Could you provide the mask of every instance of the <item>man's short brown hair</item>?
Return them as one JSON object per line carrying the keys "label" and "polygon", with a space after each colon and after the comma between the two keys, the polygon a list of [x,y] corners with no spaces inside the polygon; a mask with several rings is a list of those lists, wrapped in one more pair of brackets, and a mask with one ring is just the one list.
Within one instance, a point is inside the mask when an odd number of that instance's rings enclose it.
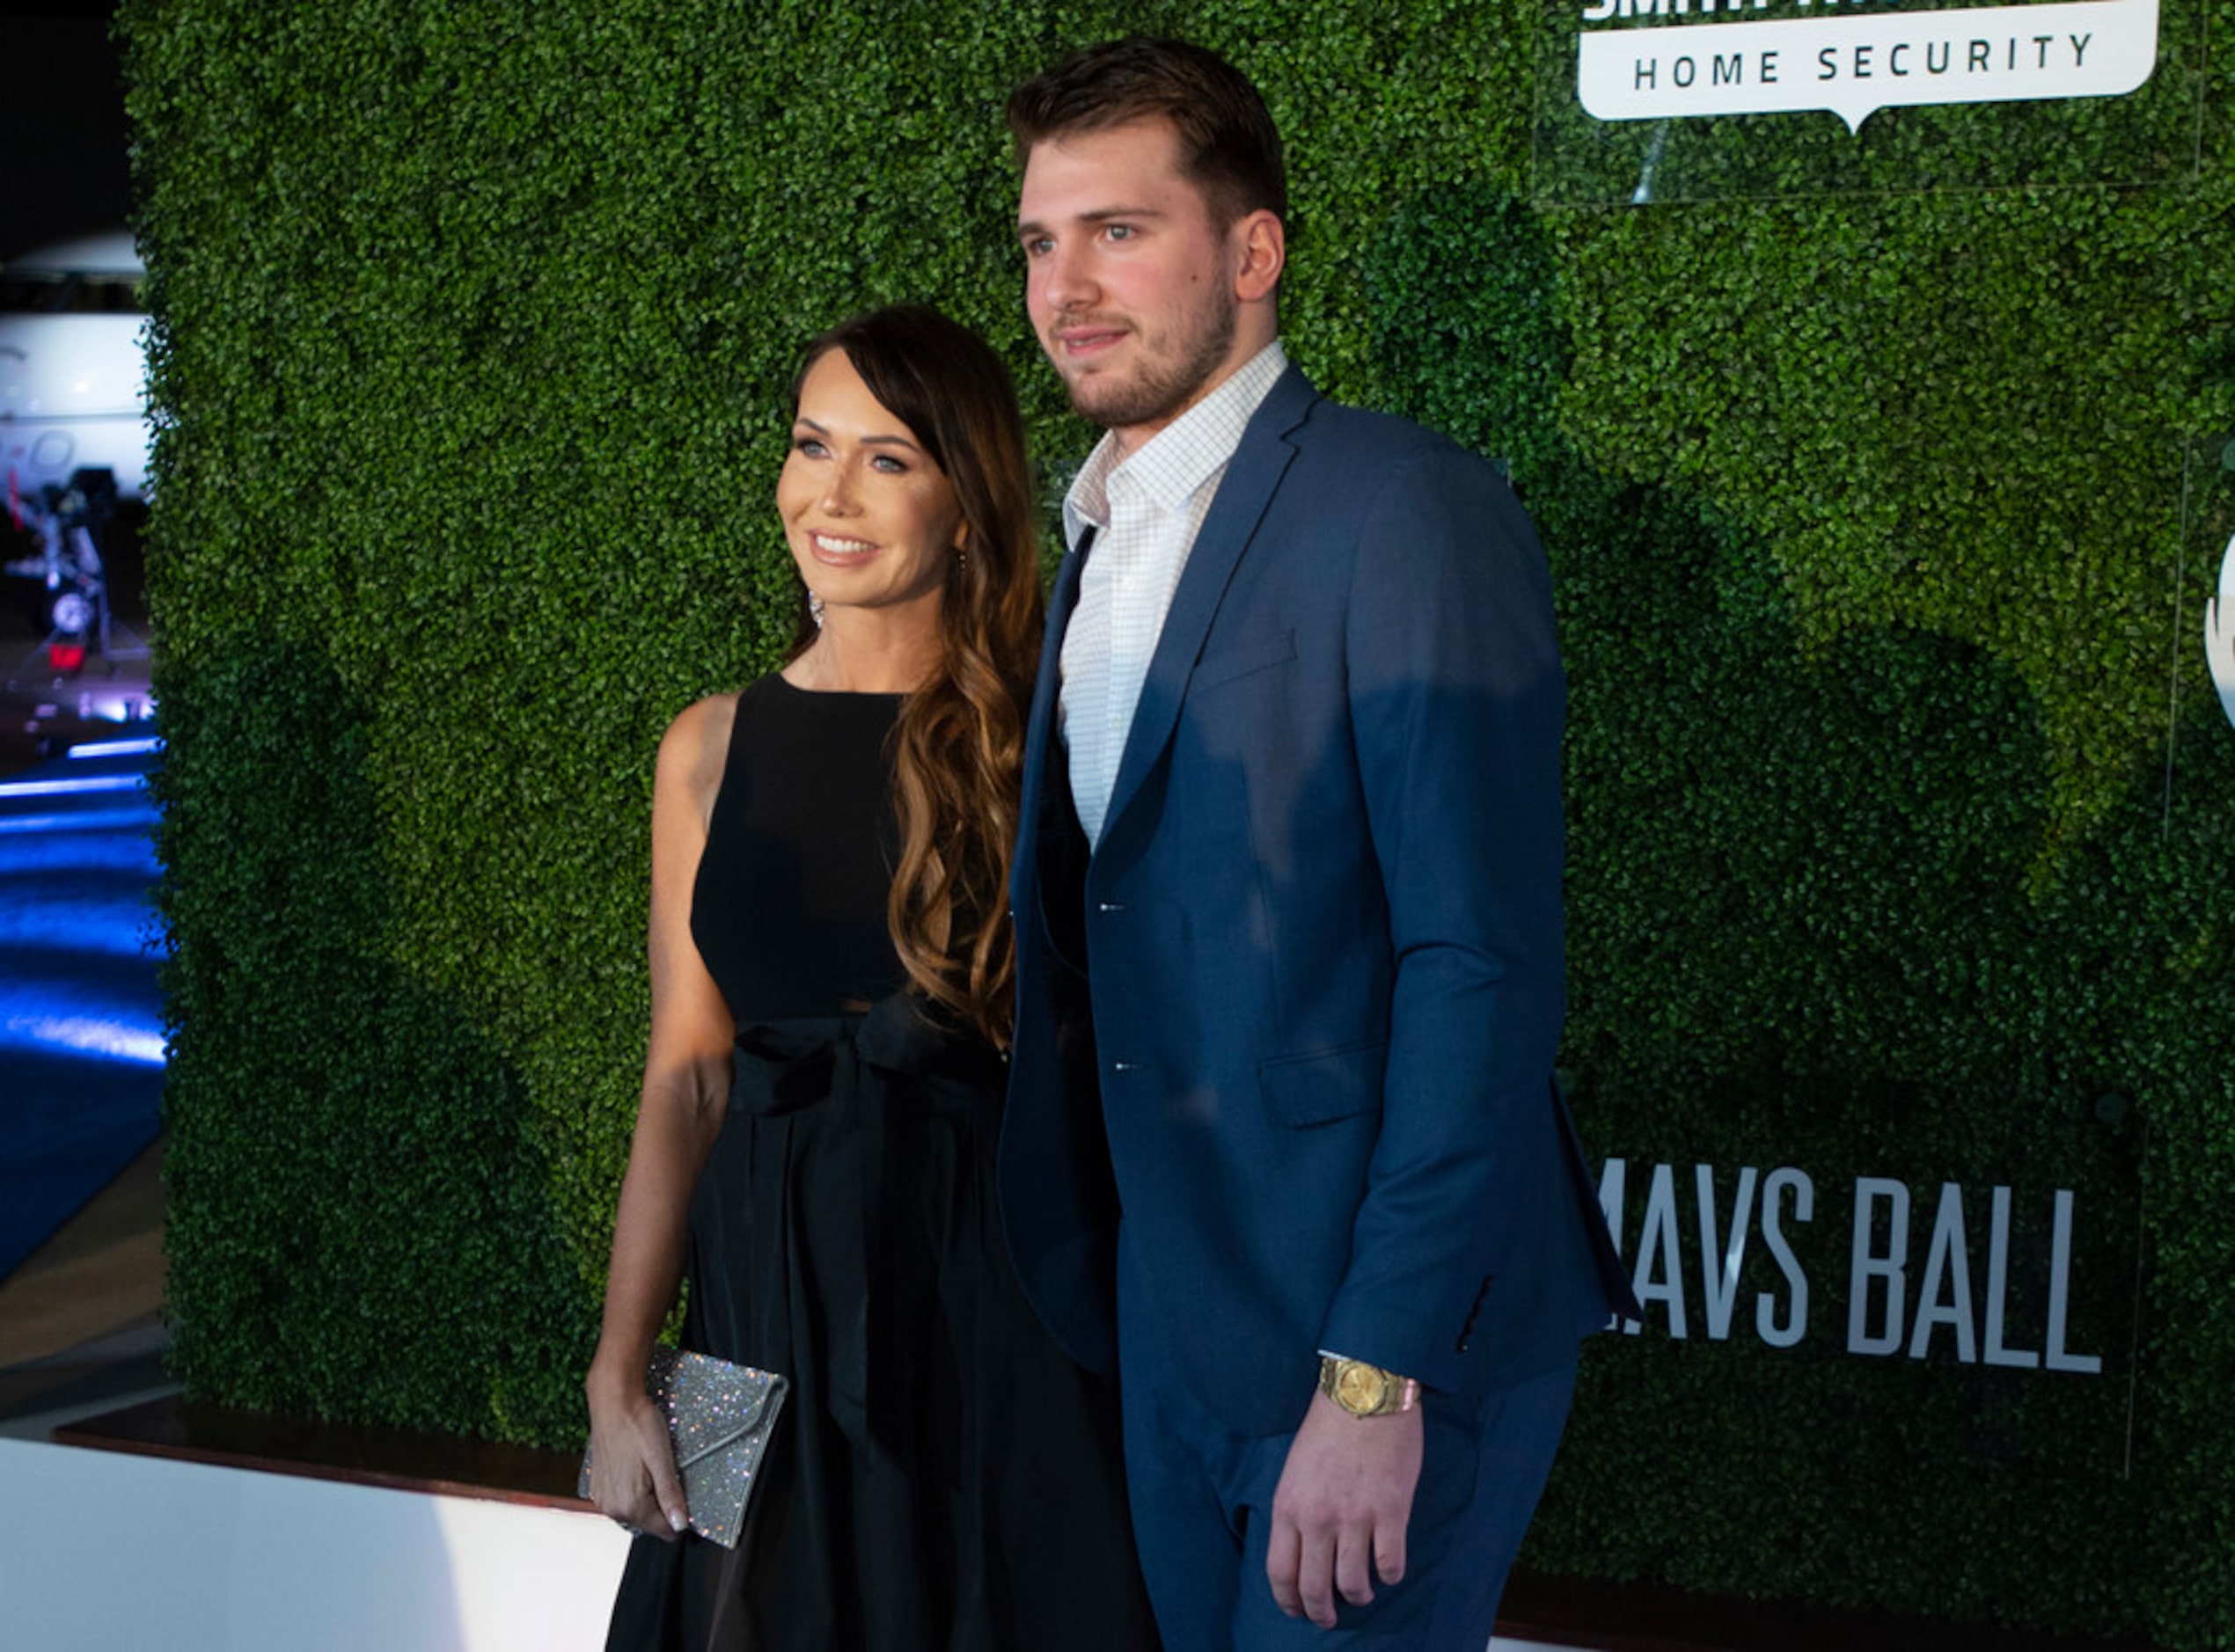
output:
{"label": "man's short brown hair", "polygon": [[1135,37],[1081,50],[1015,90],[1008,102],[1006,116],[1021,167],[1039,143],[1147,119],[1168,120],[1179,135],[1183,173],[1202,191],[1215,216],[1226,225],[1262,208],[1285,219],[1286,209],[1285,164],[1279,135],[1257,88],[1229,63],[1205,48],[1170,40]]}

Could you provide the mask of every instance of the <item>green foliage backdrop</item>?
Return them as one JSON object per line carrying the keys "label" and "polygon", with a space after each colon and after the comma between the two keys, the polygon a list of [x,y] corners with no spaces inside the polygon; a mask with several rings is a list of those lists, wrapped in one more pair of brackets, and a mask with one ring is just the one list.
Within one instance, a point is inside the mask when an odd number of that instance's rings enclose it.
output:
{"label": "green foliage backdrop", "polygon": [[[807,7],[780,0],[358,0],[313,9],[228,0],[125,0],[159,430],[150,574],[162,694],[175,1356],[194,1393],[243,1405],[571,1444],[641,1055],[647,822],[655,742],[676,711],[768,665],[787,627],[791,578],[769,505],[795,349],[810,333],[873,301],[928,298],[986,332],[1016,369],[1041,463],[1058,478],[1088,447],[1023,325],[1000,99],[1068,46],[1146,27],[1224,48],[1261,82],[1293,148],[1291,348],[1331,393],[1410,413],[1509,463],[1554,555],[1571,679],[1572,1082],[1592,1151],[1674,1168],[1805,1166],[1819,1182],[1808,1340],[1602,1337],[1528,1559],[1553,1570],[2233,1647],[2235,1331],[2235,747],[2196,658],[2197,620],[2231,517],[2215,444],[2235,427],[2235,164],[2224,139],[2231,0],[2168,0],[2154,96],[2202,107],[2198,157],[2127,186],[1794,196],[1594,212],[1531,203],[1538,8],[1530,0],[1003,5],[955,0]],[[1843,1187],[1857,1174],[1904,1177],[1929,1216],[1937,1183],[2071,1190],[2098,1226],[2073,1310],[2100,1378],[1844,1355]],[[1777,1284],[1755,1246],[1738,1301]]]}

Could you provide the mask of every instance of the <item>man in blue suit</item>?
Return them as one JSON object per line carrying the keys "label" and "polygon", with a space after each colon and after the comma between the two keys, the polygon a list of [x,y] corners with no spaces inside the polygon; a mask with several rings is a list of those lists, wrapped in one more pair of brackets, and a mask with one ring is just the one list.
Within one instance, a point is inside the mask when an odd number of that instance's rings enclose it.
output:
{"label": "man in blue suit", "polygon": [[1172,1652],[1374,1642],[1480,1652],[1568,1412],[1579,1338],[1631,1304],[1551,1070],[1563,1011],[1559,745],[1564,696],[1543,552],[1523,512],[1491,465],[1418,427],[1325,401],[1286,359],[1276,334],[1286,204],[1280,143],[1256,89],[1215,55],[1176,42],[1133,40],[1082,53],[1017,90],[1008,110],[1023,172],[1019,217],[1033,325],[1078,409],[1108,428],[1065,501],[1067,540],[1032,711],[1014,888],[1020,998],[1000,1173],[1009,1241],[1027,1293],[1076,1358],[1121,1373],[1129,1482],[1147,1582]]}

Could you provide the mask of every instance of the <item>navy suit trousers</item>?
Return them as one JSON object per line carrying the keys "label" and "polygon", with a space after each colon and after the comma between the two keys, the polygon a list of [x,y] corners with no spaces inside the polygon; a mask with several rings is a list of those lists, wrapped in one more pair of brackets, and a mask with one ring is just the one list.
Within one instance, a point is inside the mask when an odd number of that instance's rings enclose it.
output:
{"label": "navy suit trousers", "polygon": [[1330,1631],[1283,1613],[1271,1596],[1265,1568],[1271,1506],[1293,1435],[1241,1436],[1219,1422],[1187,1389],[1161,1346],[1121,1225],[1118,1262],[1118,1334],[1126,1472],[1140,1561],[1166,1652],[1336,1652],[1367,1646],[1430,1652],[1484,1652],[1506,1579],[1550,1473],[1573,1396],[1574,1361],[1471,1399],[1434,1393],[1424,1395],[1425,1460],[1408,1530],[1406,1579],[1396,1587],[1377,1584],[1374,1603],[1360,1608],[1338,1600],[1338,1624]]}

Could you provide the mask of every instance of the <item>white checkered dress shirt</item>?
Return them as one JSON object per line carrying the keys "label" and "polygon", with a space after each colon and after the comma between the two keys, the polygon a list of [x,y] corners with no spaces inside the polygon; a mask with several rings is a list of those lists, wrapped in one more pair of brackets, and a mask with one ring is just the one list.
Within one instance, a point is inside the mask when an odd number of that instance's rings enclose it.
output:
{"label": "white checkered dress shirt", "polygon": [[1089,525],[1096,533],[1061,650],[1060,729],[1066,742],[1074,805],[1089,843],[1097,845],[1132,719],[1167,612],[1202,523],[1249,419],[1286,368],[1285,352],[1276,340],[1121,463],[1112,436],[1104,435],[1067,492],[1063,512],[1066,542],[1074,555]]}

